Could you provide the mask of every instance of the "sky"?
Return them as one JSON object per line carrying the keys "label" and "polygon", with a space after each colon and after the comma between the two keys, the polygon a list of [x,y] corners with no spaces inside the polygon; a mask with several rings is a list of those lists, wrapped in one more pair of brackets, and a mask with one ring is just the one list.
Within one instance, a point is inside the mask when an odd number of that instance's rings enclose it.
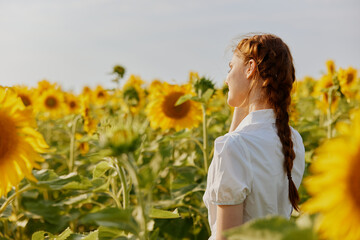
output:
{"label": "sky", "polygon": [[80,91],[84,85],[94,87],[98,84],[109,88],[114,87],[112,69],[116,65],[123,65],[126,69],[125,80],[133,73],[148,82],[158,79],[172,83],[182,83],[187,82],[189,71],[194,71],[213,80],[218,87],[222,85],[229,69],[228,64],[232,56],[229,49],[239,36],[252,32],[274,33],[286,42],[293,55],[297,79],[307,76],[318,78],[326,70],[325,61],[332,58],[338,67],[346,68],[350,66],[360,69],[360,1],[354,0],[195,0],[172,1],[168,0],[31,0],[0,0],[0,85],[7,86],[22,84],[29,86],[36,86],[37,82],[44,79],[58,83],[66,90]]}

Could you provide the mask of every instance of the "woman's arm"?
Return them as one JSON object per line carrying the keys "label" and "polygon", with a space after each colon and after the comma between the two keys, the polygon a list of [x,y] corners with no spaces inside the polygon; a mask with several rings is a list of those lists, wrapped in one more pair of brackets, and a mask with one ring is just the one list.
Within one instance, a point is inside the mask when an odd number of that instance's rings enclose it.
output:
{"label": "woman's arm", "polygon": [[230,132],[234,131],[236,128],[245,117],[247,116],[248,112],[248,108],[235,107],[231,124],[229,131]]}
{"label": "woman's arm", "polygon": [[216,240],[226,240],[226,238],[222,236],[224,230],[241,225],[243,222],[243,202],[242,204],[234,205],[217,205],[216,229]]}

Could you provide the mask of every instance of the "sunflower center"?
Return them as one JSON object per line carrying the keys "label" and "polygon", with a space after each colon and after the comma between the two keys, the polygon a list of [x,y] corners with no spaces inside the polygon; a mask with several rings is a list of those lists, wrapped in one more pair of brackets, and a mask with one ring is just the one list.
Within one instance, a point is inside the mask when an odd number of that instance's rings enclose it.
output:
{"label": "sunflower center", "polygon": [[27,106],[31,105],[31,101],[29,97],[29,96],[22,94],[19,95],[19,96],[21,99],[24,105]]}
{"label": "sunflower center", "polygon": [[1,111],[0,112],[0,164],[1,164],[3,160],[7,158],[16,148],[18,142],[18,138],[16,126],[13,120],[5,113]]}
{"label": "sunflower center", "polygon": [[58,102],[56,98],[52,96],[50,96],[46,98],[45,101],[45,105],[50,108],[56,108],[58,104]]}
{"label": "sunflower center", "polygon": [[354,159],[353,166],[351,166],[350,170],[349,179],[348,177],[349,183],[348,181],[349,187],[349,192],[351,197],[355,204],[353,205],[357,206],[358,214],[360,213],[360,175],[358,171],[358,170],[360,167],[360,145],[356,155]]}
{"label": "sunflower center", "polygon": [[329,87],[333,86],[333,82],[331,81],[329,81],[325,83],[325,88],[331,88]]}
{"label": "sunflower center", "polygon": [[[324,99],[326,103],[328,103],[329,97],[328,93],[326,92],[324,92]],[[332,104],[333,104],[337,101],[337,97],[333,94],[331,97]]]}
{"label": "sunflower center", "polygon": [[103,98],[105,95],[103,91],[99,91],[101,92],[98,92],[97,97],[99,98]]}
{"label": "sunflower center", "polygon": [[124,94],[124,98],[128,105],[133,106],[137,106],[139,103],[140,99],[139,94],[135,88],[133,87],[129,87],[124,91],[123,96]]}
{"label": "sunflower center", "polygon": [[71,101],[69,104],[70,109],[74,109],[78,106],[77,105],[75,101]]}
{"label": "sunflower center", "polygon": [[346,77],[346,82],[347,84],[351,84],[353,82],[354,78],[354,74],[352,73],[348,73]]}
{"label": "sunflower center", "polygon": [[174,106],[177,101],[180,97],[184,95],[184,93],[182,92],[173,92],[168,95],[165,98],[162,105],[162,109],[165,115],[170,118],[176,119],[180,119],[184,117],[186,117],[190,110],[191,105],[190,101],[187,101],[177,106]]}

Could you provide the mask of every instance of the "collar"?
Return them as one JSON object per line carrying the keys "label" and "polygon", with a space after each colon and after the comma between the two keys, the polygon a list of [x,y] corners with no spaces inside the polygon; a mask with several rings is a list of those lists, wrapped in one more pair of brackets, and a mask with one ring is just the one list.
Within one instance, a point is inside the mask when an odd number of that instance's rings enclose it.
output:
{"label": "collar", "polygon": [[274,123],[276,122],[275,113],[273,109],[264,109],[260,110],[257,110],[249,113],[241,122],[234,131],[238,131],[245,127],[245,126],[253,124],[270,123]]}

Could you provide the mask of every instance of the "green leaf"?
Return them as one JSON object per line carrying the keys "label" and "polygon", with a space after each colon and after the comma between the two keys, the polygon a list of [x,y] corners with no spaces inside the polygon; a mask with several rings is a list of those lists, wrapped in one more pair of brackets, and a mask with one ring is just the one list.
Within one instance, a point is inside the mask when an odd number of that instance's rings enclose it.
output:
{"label": "green leaf", "polygon": [[53,240],[65,240],[72,234],[72,230],[71,232],[70,228],[65,229],[60,235],[57,236],[50,233],[44,231],[40,231],[36,232],[32,235],[32,240],[42,240],[46,239]]}
{"label": "green leaf", "polygon": [[99,239],[98,234],[99,233],[97,229],[96,231],[94,231],[90,233],[86,236],[83,238],[81,239],[84,240],[95,240]]}
{"label": "green leaf", "polygon": [[55,170],[49,169],[44,169],[40,170],[33,170],[33,174],[35,178],[39,181],[46,181],[50,180],[55,179],[59,176],[53,171]]}
{"label": "green leaf", "polygon": [[131,209],[108,208],[106,208],[97,212],[91,213],[86,215],[79,220],[84,224],[91,224],[95,223],[100,226],[120,229],[138,235],[139,231],[139,227],[135,219],[133,218]]}
{"label": "green leaf", "polygon": [[98,178],[91,180],[92,186],[93,184],[93,190],[91,191],[96,192],[102,192],[106,191],[109,187],[109,181],[105,181],[105,179],[101,178]]}
{"label": "green leaf", "polygon": [[45,235],[52,237],[53,235],[48,233],[44,231],[37,231],[39,232],[35,232],[32,236],[32,240],[43,240],[45,239]]}
{"label": "green leaf", "polygon": [[214,89],[210,88],[208,89],[207,89],[205,93],[202,95],[201,100],[206,103],[211,97],[214,91]]}
{"label": "green leaf", "polygon": [[89,197],[90,199],[91,194],[82,194],[74,197],[68,198],[62,201],[55,204],[53,205],[55,206],[70,205],[77,204],[83,202],[88,201]]}
{"label": "green leaf", "polygon": [[[0,218],[4,218],[5,219],[11,216],[12,212],[12,205],[10,204],[6,206],[5,210],[1,213],[0,214]],[[5,201],[5,199],[1,198],[0,201],[0,206],[2,206]]]}
{"label": "green leaf", "polygon": [[102,161],[96,165],[93,171],[93,178],[98,178],[103,176],[106,172],[107,171],[112,168],[114,167],[108,162],[106,161]]}
{"label": "green leaf", "polygon": [[163,137],[158,140],[158,142],[167,142],[173,140],[181,140],[185,138],[189,138],[191,135],[192,134],[191,131],[184,129],[182,130],[181,130],[171,135],[168,135]]}
{"label": "green leaf", "polygon": [[149,217],[153,218],[164,219],[169,219],[180,218],[180,215],[178,214],[178,210],[176,209],[172,212],[164,210],[153,208],[151,208],[149,213]]}
{"label": "green leaf", "polygon": [[67,175],[58,176],[53,170],[48,170],[44,171],[38,171],[34,174],[35,176],[39,181],[36,183],[31,183],[38,187],[47,189],[52,190],[59,190],[63,189],[74,190],[85,190],[90,188],[94,186],[93,185],[88,178],[81,176],[76,173],[71,173]]}
{"label": "green leaf", "polygon": [[158,238],[158,237],[160,230],[161,229],[157,228],[151,233],[150,238],[150,240],[157,240]]}
{"label": "green leaf", "polygon": [[300,240],[302,239],[313,240],[317,239],[311,228],[302,228],[298,227],[295,223],[284,218],[279,216],[269,216],[267,217],[250,221],[239,227],[233,228],[229,230],[224,233],[228,240],[242,239],[247,240]]}
{"label": "green leaf", "polygon": [[194,192],[195,189],[198,188],[198,190],[203,188],[204,182],[202,170],[196,167],[192,166],[186,166],[182,167],[173,167],[174,179],[170,184],[171,190],[172,193],[175,198],[183,198],[188,194]]}
{"label": "green leaf", "polygon": [[[122,236],[126,236],[123,230],[120,230],[116,228],[112,228],[100,226],[98,229],[98,235],[99,239],[106,240],[110,240],[117,239],[115,240],[121,239]],[[128,238],[123,238],[126,239]]]}
{"label": "green leaf", "polygon": [[[60,225],[60,223],[62,224],[66,224],[69,220],[69,216],[63,215],[62,214],[62,210],[59,206],[55,206],[53,202],[49,200],[45,201],[46,200],[35,200],[33,201],[24,201],[24,208],[29,212],[38,216],[42,216],[47,222],[54,224]],[[34,216],[30,216],[31,218]]]}
{"label": "green leaf", "polygon": [[176,106],[180,105],[185,102],[191,99],[192,99],[193,96],[190,94],[186,94],[182,96],[177,100],[177,101],[174,106]]}
{"label": "green leaf", "polygon": [[70,174],[58,177],[53,175],[53,174],[48,176],[52,178],[50,178],[42,181],[39,181],[35,184],[39,187],[46,188],[46,189],[59,190],[63,188],[64,188],[64,186],[73,181],[80,182],[81,180],[80,176],[75,173],[70,173]]}
{"label": "green leaf", "polygon": [[56,237],[56,240],[66,240],[72,233],[71,229],[68,227],[68,228],[61,233],[61,234]]}
{"label": "green leaf", "polygon": [[61,188],[63,189],[82,190],[85,190],[91,188],[93,186],[88,178],[80,176],[80,181],[73,181],[66,184]]}

